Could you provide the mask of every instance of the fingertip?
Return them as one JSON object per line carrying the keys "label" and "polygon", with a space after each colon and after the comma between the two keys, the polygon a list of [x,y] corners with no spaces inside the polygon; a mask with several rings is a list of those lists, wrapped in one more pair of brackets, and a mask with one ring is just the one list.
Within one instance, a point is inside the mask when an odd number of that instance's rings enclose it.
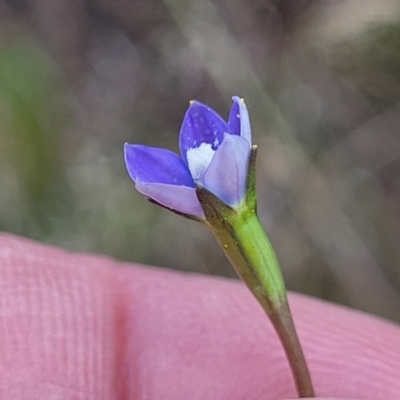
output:
{"label": "fingertip", "polygon": [[[114,393],[117,398],[185,399],[224,398],[234,399],[247,398],[261,399],[294,398],[296,394],[288,365],[280,344],[269,321],[244,286],[237,281],[118,263],[104,257],[75,254],[4,234],[0,239],[0,289],[2,294],[0,304],[0,371],[0,384],[5,398],[15,398],[16,391],[32,398],[68,397],[74,391],[79,391],[89,398],[104,398],[105,393]],[[289,295],[290,304],[318,396],[342,398],[387,399],[400,398],[400,328],[395,324],[365,314],[299,295]]]}

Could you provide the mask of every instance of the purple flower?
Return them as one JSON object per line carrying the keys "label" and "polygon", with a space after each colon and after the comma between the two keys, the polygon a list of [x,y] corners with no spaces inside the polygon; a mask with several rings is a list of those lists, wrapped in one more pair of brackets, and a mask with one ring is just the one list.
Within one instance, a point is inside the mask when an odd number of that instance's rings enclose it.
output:
{"label": "purple flower", "polygon": [[249,156],[251,148],[251,131],[248,113],[244,100],[234,95],[228,122],[224,121],[213,109],[197,101],[192,101],[184,117],[179,137],[180,157],[175,153],[165,149],[133,144],[125,144],[125,161],[130,176],[134,181],[137,190],[151,200],[177,212],[204,219],[204,213],[196,195],[196,186],[202,186],[214,194],[227,204],[233,207],[238,206],[244,199]]}

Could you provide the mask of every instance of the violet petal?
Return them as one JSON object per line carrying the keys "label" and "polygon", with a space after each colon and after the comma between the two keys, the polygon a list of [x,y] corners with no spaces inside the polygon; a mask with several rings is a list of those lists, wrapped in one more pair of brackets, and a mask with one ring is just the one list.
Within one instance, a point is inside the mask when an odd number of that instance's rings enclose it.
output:
{"label": "violet petal", "polygon": [[248,161],[250,150],[250,146],[247,140],[238,136],[226,134],[223,143],[216,152],[203,178],[203,186],[229,205],[236,206],[244,199],[247,174]]}
{"label": "violet petal", "polygon": [[237,96],[232,96],[233,104],[230,113],[228,123],[230,133],[236,135],[240,136],[246,139],[251,147],[252,144],[251,131],[251,127],[250,123],[249,116],[246,105],[243,99],[242,99]]}
{"label": "violet petal", "polygon": [[182,213],[204,218],[204,214],[200,204],[197,198],[195,189],[187,186],[180,186],[158,183],[149,183],[137,181],[135,185],[136,189],[142,194],[169,208]]}
{"label": "violet petal", "polygon": [[195,187],[193,180],[187,167],[181,158],[176,154],[171,151],[165,149],[149,147],[141,145],[135,145],[125,144],[125,161],[130,177],[136,182],[159,183],[182,186]]}
{"label": "violet petal", "polygon": [[186,156],[188,150],[199,147],[203,143],[211,144],[213,150],[217,149],[222,142],[225,132],[228,132],[228,127],[225,121],[211,108],[197,101],[192,101],[184,117],[180,132],[179,143],[181,153],[185,163],[187,159]]}

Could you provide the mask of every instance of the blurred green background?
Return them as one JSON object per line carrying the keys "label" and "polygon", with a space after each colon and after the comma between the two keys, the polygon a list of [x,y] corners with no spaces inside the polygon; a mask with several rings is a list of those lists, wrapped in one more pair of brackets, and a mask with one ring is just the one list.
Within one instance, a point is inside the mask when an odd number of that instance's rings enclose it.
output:
{"label": "blurred green background", "polygon": [[51,0],[0,0],[0,230],[75,250],[102,253],[119,259],[230,277],[236,276],[210,233],[202,227],[148,203],[135,190],[124,168],[122,146],[125,141],[176,149],[180,124],[190,98],[205,102],[227,117],[234,93],[245,98],[251,114],[254,140],[259,146],[258,173],[259,212],[279,256],[289,288],[400,321],[400,2],[396,0],[273,0],[269,1],[221,0],[93,0],[89,1]]}

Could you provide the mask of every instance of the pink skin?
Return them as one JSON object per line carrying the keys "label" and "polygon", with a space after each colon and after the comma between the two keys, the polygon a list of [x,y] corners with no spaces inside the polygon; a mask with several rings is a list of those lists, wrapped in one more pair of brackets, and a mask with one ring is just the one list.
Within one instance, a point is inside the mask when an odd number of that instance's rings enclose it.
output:
{"label": "pink skin", "polygon": [[[146,399],[153,400],[251,400],[286,399],[296,397],[290,373],[280,345],[267,318],[242,284],[228,280],[119,263],[105,257],[75,254],[4,234],[0,239],[0,390],[0,399],[15,400],[77,399],[108,400]],[[317,395],[325,398],[400,399],[400,327],[377,318],[292,293],[290,300],[295,320],[313,378]]]}

